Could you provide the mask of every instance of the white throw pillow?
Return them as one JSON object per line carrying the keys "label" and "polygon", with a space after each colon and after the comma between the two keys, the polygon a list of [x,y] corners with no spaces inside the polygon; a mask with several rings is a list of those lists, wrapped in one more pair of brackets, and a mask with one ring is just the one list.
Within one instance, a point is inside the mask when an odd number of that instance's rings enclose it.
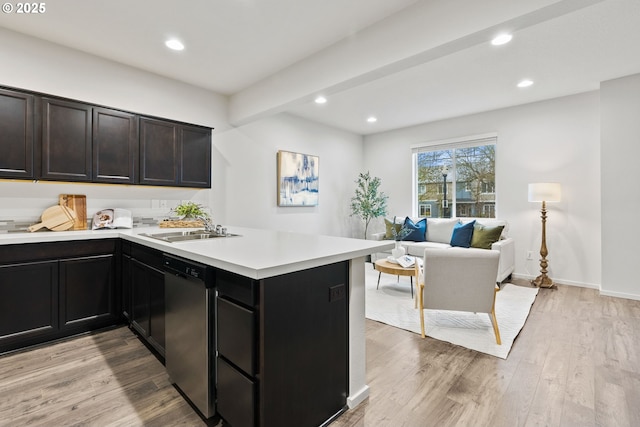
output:
{"label": "white throw pillow", "polygon": [[447,219],[445,218],[428,218],[427,223],[426,240],[430,242],[436,242],[450,244],[453,231],[453,227],[460,221],[456,218]]}

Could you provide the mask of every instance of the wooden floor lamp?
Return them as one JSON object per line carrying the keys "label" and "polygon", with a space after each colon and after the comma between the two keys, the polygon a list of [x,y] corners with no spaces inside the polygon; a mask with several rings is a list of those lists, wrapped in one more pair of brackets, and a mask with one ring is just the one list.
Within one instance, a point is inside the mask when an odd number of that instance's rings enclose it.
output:
{"label": "wooden floor lamp", "polygon": [[541,274],[532,281],[535,286],[540,287],[549,288],[553,286],[553,281],[547,275],[548,262],[546,258],[548,254],[546,243],[546,202],[559,202],[561,199],[561,187],[559,183],[530,183],[528,186],[528,198],[529,202],[542,202],[541,214],[542,224],[542,233],[540,255],[541,257],[540,262]]}

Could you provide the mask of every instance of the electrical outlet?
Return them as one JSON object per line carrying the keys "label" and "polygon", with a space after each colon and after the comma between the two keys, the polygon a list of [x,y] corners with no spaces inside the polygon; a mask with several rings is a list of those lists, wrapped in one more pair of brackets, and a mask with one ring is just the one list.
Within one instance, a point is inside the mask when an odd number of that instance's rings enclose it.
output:
{"label": "electrical outlet", "polygon": [[162,208],[167,208],[167,200],[159,200],[159,207]]}
{"label": "electrical outlet", "polygon": [[534,258],[534,251],[527,251],[527,255],[526,259],[529,260],[533,260]]}
{"label": "electrical outlet", "polygon": [[336,285],[329,288],[329,302],[340,300],[345,298],[346,294],[346,289],[344,284],[338,284],[340,285]]}

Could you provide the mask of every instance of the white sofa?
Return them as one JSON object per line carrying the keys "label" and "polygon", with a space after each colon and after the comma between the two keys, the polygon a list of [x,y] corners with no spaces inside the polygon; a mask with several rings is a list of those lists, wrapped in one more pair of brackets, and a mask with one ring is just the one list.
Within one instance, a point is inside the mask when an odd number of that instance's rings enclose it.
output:
{"label": "white sofa", "polygon": [[[425,248],[451,248],[451,238],[456,224],[464,224],[475,220],[477,225],[483,227],[491,227],[502,226],[503,228],[499,239],[491,244],[491,249],[486,250],[494,250],[500,252],[498,274],[496,279],[497,283],[501,283],[511,275],[515,268],[515,247],[513,238],[508,237],[508,224],[505,220],[485,218],[426,218],[426,228],[425,241],[401,240],[400,244],[405,247],[408,255],[423,257]],[[387,232],[381,232],[372,234],[372,239],[377,240],[385,240]],[[402,224],[406,217],[404,216],[395,216],[395,224]],[[409,217],[414,223],[418,223],[422,218]],[[393,222],[393,218],[386,221]]]}

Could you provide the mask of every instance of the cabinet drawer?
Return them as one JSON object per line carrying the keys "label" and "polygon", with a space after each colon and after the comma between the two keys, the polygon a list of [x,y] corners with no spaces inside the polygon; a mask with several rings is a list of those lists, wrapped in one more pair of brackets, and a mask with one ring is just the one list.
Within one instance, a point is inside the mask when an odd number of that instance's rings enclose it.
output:
{"label": "cabinet drawer", "polygon": [[255,313],[251,310],[245,308],[223,298],[218,298],[218,329],[218,352],[250,376],[256,375],[255,365],[256,343],[255,329]]}
{"label": "cabinet drawer", "polygon": [[257,300],[257,292],[258,282],[247,277],[221,270],[216,270],[216,285],[219,294],[246,305],[250,307],[255,307]]}
{"label": "cabinet drawer", "polygon": [[251,427],[255,426],[255,393],[256,387],[255,383],[246,377],[230,365],[224,359],[217,357],[217,410],[221,417],[230,425],[234,427]]}
{"label": "cabinet drawer", "polygon": [[162,252],[154,249],[147,248],[143,246],[135,244],[131,244],[131,257],[138,260],[143,263],[158,270],[162,271],[164,266],[163,263],[163,257]]}

